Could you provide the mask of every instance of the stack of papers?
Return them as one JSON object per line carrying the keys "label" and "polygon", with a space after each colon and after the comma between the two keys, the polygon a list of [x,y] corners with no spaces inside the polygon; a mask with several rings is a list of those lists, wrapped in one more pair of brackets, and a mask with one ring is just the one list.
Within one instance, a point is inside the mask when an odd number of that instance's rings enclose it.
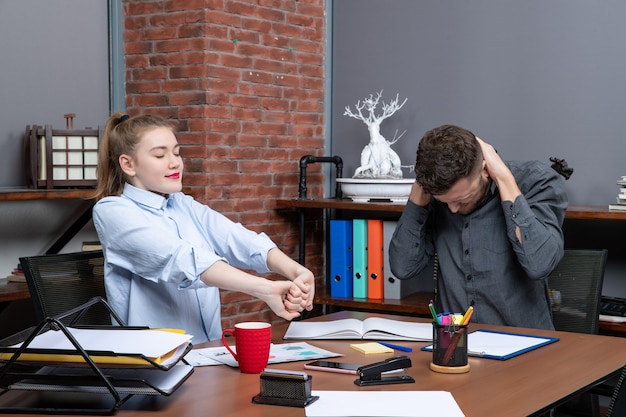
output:
{"label": "stack of papers", "polygon": [[[193,367],[180,362],[167,371],[152,367],[148,368],[130,368],[126,367],[108,368],[103,372],[114,386],[116,391],[120,394],[163,395],[171,395],[193,372]],[[34,373],[32,379],[26,378],[17,381],[9,385],[8,389],[41,391],[72,392],[88,392],[102,394],[110,393],[107,388],[93,370],[88,367],[44,366]]]}
{"label": "stack of papers", "polygon": [[[67,328],[71,334],[82,348],[90,354],[90,358],[99,364],[123,364],[150,365],[148,361],[161,365],[176,363],[189,347],[192,336],[178,331],[157,330],[149,329],[91,329]],[[27,347],[27,352],[19,356],[19,361],[54,362],[84,362],[76,348],[61,330],[48,330],[34,338]],[[13,354],[13,352],[0,352],[0,360],[8,360]],[[21,347],[21,343],[10,347],[15,348]],[[42,351],[31,351],[35,349]]]}

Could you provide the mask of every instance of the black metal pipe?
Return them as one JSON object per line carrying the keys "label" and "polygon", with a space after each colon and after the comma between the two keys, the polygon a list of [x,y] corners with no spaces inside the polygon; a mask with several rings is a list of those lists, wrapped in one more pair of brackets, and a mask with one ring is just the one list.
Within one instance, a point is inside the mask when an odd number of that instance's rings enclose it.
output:
{"label": "black metal pipe", "polygon": [[[342,176],[343,162],[341,157],[337,156],[324,156],[320,157],[312,155],[303,155],[300,160],[300,172],[299,193],[298,197],[302,199],[306,198],[307,191],[306,180],[306,170],[309,163],[333,163],[336,167],[336,178],[341,178]],[[337,183],[335,191],[334,198],[341,198],[341,193],[339,185]]]}
{"label": "black metal pipe", "polygon": [[[342,176],[343,162],[341,157],[337,156],[326,156],[320,157],[312,155],[304,155],[300,160],[300,178],[298,199],[306,199],[307,192],[306,179],[306,169],[309,163],[331,163],[335,164],[336,170],[336,178],[341,178]],[[299,261],[303,266],[305,263],[305,246],[306,244],[305,211],[304,207],[299,209],[300,225]],[[341,191],[338,183],[337,182],[335,191],[334,198],[341,198]]]}

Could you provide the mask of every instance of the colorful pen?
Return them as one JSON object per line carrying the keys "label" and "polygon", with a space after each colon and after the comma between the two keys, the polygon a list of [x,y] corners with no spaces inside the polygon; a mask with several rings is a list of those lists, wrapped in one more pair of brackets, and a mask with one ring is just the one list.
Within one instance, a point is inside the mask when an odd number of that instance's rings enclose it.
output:
{"label": "colorful pen", "polygon": [[437,314],[433,304],[432,299],[429,304],[429,308],[433,317],[433,320],[439,324],[441,324],[437,316]]}
{"label": "colorful pen", "polygon": [[439,324],[444,325],[448,325],[452,324],[452,322],[451,317],[449,313],[442,313],[439,317]]}
{"label": "colorful pen", "polygon": [[405,352],[412,352],[412,348],[404,346],[397,345],[383,342],[377,342],[380,344],[387,347],[397,350]]}

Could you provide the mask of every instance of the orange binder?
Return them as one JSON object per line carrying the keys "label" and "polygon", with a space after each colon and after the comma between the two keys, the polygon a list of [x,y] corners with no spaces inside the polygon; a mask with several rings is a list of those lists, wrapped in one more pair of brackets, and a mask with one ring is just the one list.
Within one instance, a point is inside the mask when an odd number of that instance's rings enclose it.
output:
{"label": "orange binder", "polygon": [[367,224],[368,231],[367,240],[368,247],[367,254],[367,269],[368,273],[367,294],[368,298],[375,299],[384,299],[384,274],[383,270],[384,260],[384,237],[383,220],[377,219],[368,219]]}

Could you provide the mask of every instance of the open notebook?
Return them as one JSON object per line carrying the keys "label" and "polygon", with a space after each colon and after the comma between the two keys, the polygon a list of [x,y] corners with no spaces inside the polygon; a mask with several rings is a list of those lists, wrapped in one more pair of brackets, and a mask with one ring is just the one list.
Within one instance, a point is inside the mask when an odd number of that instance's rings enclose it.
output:
{"label": "open notebook", "polygon": [[383,340],[428,341],[432,341],[432,323],[420,323],[387,319],[376,317],[372,317],[364,320],[352,319],[343,319],[331,321],[315,322],[311,321],[291,322],[285,334],[283,339],[354,339]]}

